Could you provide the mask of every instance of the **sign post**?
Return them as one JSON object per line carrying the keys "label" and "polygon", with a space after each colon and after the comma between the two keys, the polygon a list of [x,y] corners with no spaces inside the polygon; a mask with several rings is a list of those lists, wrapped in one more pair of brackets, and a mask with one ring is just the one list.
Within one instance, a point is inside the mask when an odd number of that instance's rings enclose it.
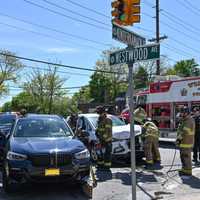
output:
{"label": "sign post", "polygon": [[132,178],[131,176],[132,184],[132,200],[136,200],[136,166],[135,149],[135,141],[134,124],[134,118],[133,114],[134,110],[134,100],[133,96],[134,92],[133,81],[133,63],[129,63],[128,65],[129,71],[129,99],[130,117],[130,130],[131,148],[131,164]]}

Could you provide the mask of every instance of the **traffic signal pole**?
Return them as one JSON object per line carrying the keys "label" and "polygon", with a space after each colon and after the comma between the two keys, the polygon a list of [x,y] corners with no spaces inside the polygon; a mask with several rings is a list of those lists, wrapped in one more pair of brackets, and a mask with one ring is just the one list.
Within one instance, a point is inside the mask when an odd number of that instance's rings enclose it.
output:
{"label": "traffic signal pole", "polygon": [[[156,0],[156,42],[159,43],[160,41],[160,23],[159,25],[160,21],[160,15],[159,17],[160,11],[159,0]],[[159,58],[156,62],[157,69],[156,70],[156,75],[160,75],[160,61]]]}
{"label": "traffic signal pole", "polygon": [[129,100],[130,118],[130,130],[131,148],[131,170],[132,174],[131,178],[132,182],[132,200],[136,200],[136,164],[135,147],[135,142],[134,125],[134,115],[133,117],[134,109],[134,96],[133,98],[134,93],[134,89],[133,74],[133,65],[135,64],[130,63],[128,64],[129,72]]}

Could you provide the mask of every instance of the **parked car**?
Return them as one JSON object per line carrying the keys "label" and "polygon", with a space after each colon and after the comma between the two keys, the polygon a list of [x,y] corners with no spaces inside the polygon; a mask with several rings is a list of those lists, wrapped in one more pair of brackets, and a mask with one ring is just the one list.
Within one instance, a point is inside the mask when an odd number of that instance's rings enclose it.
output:
{"label": "parked car", "polygon": [[15,114],[7,113],[3,113],[1,114],[0,115],[0,132],[4,134],[4,137],[0,138],[0,163],[2,163],[4,150],[5,148],[5,143],[4,138],[7,138],[9,135],[12,128],[14,124],[16,119],[17,119],[17,115]]}
{"label": "parked car", "polygon": [[80,140],[75,139],[71,130],[65,121],[61,117],[52,115],[27,115],[26,117],[17,119],[10,136],[7,140],[6,149],[4,156],[3,167],[3,188],[6,192],[10,192],[16,184],[20,185],[21,183],[28,182],[65,181],[71,182],[72,181],[76,181],[80,182],[88,177],[89,177],[90,161],[90,155],[88,150]]}
{"label": "parked car", "polygon": [[[130,149],[130,124],[124,124],[126,123],[116,116],[112,115],[108,115],[108,117],[112,120],[113,126],[112,130],[113,128],[112,153],[113,157],[118,158],[129,159],[131,150]],[[96,151],[94,150],[94,146],[98,139],[97,138],[95,132],[97,127],[97,123],[99,116],[98,114],[80,114],[78,118],[77,125],[77,130],[80,129],[84,130],[85,132],[89,133],[89,141],[91,148],[91,155],[94,160],[97,159]],[[134,126],[135,132],[135,140],[136,154],[137,158],[142,158],[144,155],[143,143],[142,138],[141,136],[142,132],[141,126],[137,125]]]}

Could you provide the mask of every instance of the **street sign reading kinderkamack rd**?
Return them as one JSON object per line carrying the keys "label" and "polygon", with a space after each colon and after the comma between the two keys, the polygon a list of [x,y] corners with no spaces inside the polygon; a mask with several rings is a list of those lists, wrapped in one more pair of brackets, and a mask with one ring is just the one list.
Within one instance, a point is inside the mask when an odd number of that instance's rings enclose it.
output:
{"label": "street sign reading kinderkamack rd", "polygon": [[135,33],[123,28],[118,26],[114,24],[112,26],[112,35],[113,39],[117,40],[131,46],[140,46],[145,45],[146,41],[147,40],[143,37],[142,37]]}
{"label": "street sign reading kinderkamack rd", "polygon": [[160,44],[150,44],[152,45],[148,45],[132,48],[127,48],[123,50],[118,51],[110,54],[110,65],[113,65],[127,63],[134,63],[136,62],[149,60],[158,59],[160,58]]}

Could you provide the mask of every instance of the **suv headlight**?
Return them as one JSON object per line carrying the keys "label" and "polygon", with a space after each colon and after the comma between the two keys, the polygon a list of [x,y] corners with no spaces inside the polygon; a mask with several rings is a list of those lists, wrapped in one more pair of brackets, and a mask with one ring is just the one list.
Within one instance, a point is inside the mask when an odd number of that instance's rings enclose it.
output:
{"label": "suv headlight", "polygon": [[75,158],[79,160],[84,159],[90,158],[90,154],[88,150],[86,149],[82,151],[75,154]]}
{"label": "suv headlight", "polygon": [[22,161],[27,159],[27,156],[22,154],[17,153],[9,151],[7,154],[7,159],[9,160]]}

